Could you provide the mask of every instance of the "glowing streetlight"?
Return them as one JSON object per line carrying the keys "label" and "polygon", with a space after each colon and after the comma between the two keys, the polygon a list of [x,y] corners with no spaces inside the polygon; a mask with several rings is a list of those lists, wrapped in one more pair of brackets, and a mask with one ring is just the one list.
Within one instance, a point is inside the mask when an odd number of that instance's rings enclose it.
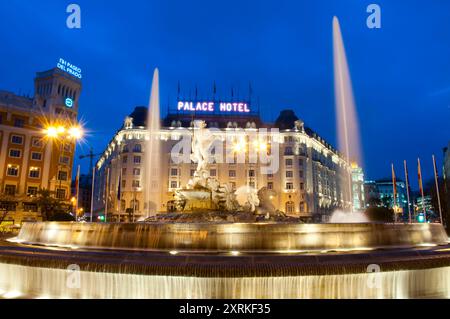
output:
{"label": "glowing streetlight", "polygon": [[56,138],[58,135],[58,131],[56,127],[51,126],[49,127],[45,130],[45,132],[46,136],[50,138]]}
{"label": "glowing streetlight", "polygon": [[81,139],[83,136],[83,132],[81,128],[79,127],[71,127],[70,129],[69,127],[68,133],[70,138],[79,139]]}

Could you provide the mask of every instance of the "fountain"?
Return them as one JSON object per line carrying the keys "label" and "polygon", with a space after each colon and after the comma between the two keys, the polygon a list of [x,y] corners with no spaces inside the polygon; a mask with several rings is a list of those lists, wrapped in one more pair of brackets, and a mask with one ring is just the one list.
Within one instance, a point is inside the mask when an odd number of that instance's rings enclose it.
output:
{"label": "fountain", "polygon": [[[348,162],[361,163],[361,156],[357,116],[352,89],[352,85],[340,25],[337,17],[333,17],[333,46],[334,68],[335,101],[336,115],[336,124],[338,139],[338,147]],[[349,172],[340,178],[340,189],[343,190],[343,199],[349,198],[350,203],[348,213],[352,215],[338,219],[351,222],[361,220],[353,210],[353,195],[351,171],[347,171]],[[342,215],[340,211],[333,213]],[[336,220],[337,216],[332,216],[332,219]]]}
{"label": "fountain", "polygon": [[154,70],[147,120],[148,139],[146,142],[145,161],[146,165],[145,166],[144,201],[147,207],[147,217],[155,215],[160,208],[161,198],[160,176],[161,166],[161,146],[159,133],[160,131],[160,112],[159,89],[159,73],[158,68]]}
{"label": "fountain", "polygon": [[[158,133],[159,120],[158,70],[155,69],[147,123],[149,132],[146,162],[145,197],[150,217],[143,223],[25,223],[18,236],[0,245],[0,297],[7,298],[27,297],[32,298],[330,298],[450,298],[450,247],[447,234],[441,224],[404,224],[368,223],[349,213],[338,212],[329,224],[304,224],[277,211],[270,201],[270,191],[264,188],[257,190],[247,187],[236,190],[208,175],[209,148],[213,140],[203,121],[194,121],[191,158],[197,165],[194,175],[185,186],[176,192],[177,211],[166,214],[156,214],[160,203],[157,171],[161,162],[161,152]],[[350,82],[338,21],[333,18],[336,86],[339,132],[347,159],[357,157],[356,148],[351,148],[357,136]]]}

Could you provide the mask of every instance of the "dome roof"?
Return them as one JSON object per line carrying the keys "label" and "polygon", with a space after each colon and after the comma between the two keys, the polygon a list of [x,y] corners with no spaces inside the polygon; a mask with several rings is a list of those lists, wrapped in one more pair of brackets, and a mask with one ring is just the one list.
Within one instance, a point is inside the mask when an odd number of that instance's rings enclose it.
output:
{"label": "dome roof", "polygon": [[286,109],[281,111],[279,116],[278,117],[275,122],[275,127],[279,128],[280,130],[293,129],[295,126],[295,122],[300,119],[296,116],[296,115],[294,111],[290,109]]}

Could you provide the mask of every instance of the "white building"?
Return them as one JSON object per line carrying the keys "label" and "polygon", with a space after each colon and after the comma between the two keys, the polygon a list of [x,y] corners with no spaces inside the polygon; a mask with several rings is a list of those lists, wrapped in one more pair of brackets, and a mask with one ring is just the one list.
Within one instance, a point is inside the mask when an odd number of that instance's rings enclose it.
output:
{"label": "white building", "polygon": [[[283,110],[274,124],[263,123],[258,114],[197,113],[195,119],[204,119],[210,128],[214,128],[213,134],[223,145],[223,154],[213,154],[214,157],[222,155],[224,159],[231,154],[235,157],[244,156],[246,163],[228,163],[219,159],[209,165],[210,176],[217,177],[221,183],[228,183],[237,189],[243,186],[248,186],[258,189],[266,187],[272,191],[271,199],[276,207],[288,215],[300,217],[306,221],[326,221],[335,208],[348,208],[351,204],[351,197],[342,185],[346,185],[351,173],[351,167],[332,146],[303,124],[292,110]],[[147,207],[143,197],[145,161],[145,147],[148,134],[145,125],[147,107],[137,107],[114,136],[96,165],[97,170],[94,201],[97,213],[104,213],[106,201],[108,209],[108,220],[125,221],[132,219],[136,220],[147,216]],[[163,120],[160,135],[164,157],[161,164],[162,180],[161,186],[162,201],[157,209],[162,212],[173,211],[172,200],[176,189],[186,186],[196,169],[196,164],[191,162],[176,164],[171,158],[170,152],[183,136],[192,132],[193,114],[171,113]],[[273,174],[263,173],[261,169],[266,165],[259,160],[253,161],[250,154],[256,145],[248,138],[262,128],[269,130],[262,146],[267,153],[276,157],[279,167]],[[237,142],[231,151],[227,143],[230,139]],[[279,150],[275,152],[277,146]]]}

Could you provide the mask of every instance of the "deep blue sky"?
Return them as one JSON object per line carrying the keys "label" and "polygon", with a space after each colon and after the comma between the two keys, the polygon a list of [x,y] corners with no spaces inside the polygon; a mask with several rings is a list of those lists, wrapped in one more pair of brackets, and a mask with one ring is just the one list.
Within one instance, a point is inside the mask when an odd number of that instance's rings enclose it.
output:
{"label": "deep blue sky", "polygon": [[[408,159],[413,188],[417,188],[415,162],[421,156],[425,178],[432,178],[431,154],[435,152],[440,166],[442,162],[442,149],[450,140],[450,1],[443,0],[421,1],[402,0],[390,1],[323,0],[317,1],[203,1],[141,0],[117,1],[95,0],[50,1],[0,0],[0,89],[32,94],[34,73],[54,67],[60,56],[83,68],[83,89],[79,113],[92,135],[86,140],[98,153],[102,151],[127,114],[137,105],[147,105],[153,68],[160,68],[162,107],[166,107],[168,99],[175,103],[178,79],[186,95],[198,84],[200,96],[209,94],[214,79],[222,96],[229,96],[231,86],[240,87],[241,94],[247,91],[248,82],[252,80],[254,95],[260,97],[262,114],[265,120],[274,120],[281,108],[293,108],[299,117],[331,143],[336,144],[334,109],[332,51],[332,16],[339,16],[346,47],[353,84],[362,138],[365,173],[369,180],[389,176],[391,160],[396,166],[398,175],[403,178],[401,162]],[[67,29],[65,7],[71,3],[78,3],[82,10],[82,30]],[[366,25],[366,6],[371,3],[380,4],[382,12],[382,29],[368,29]],[[86,160],[81,162],[84,172],[89,167]],[[85,144],[78,153],[87,152],[89,147]]]}

